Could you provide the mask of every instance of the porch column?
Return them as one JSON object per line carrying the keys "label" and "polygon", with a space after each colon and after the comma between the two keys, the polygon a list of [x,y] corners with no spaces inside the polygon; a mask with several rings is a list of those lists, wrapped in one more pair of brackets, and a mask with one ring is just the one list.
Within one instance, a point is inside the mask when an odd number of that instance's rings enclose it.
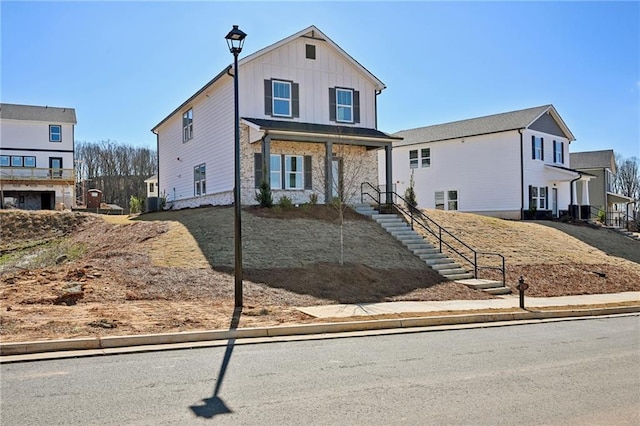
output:
{"label": "porch column", "polygon": [[589,180],[586,180],[582,181],[582,205],[590,205],[589,194]]}
{"label": "porch column", "polygon": [[571,204],[573,205],[577,205],[577,186],[576,181],[574,181],[571,183],[573,191],[572,192],[572,197]]}
{"label": "porch column", "polygon": [[271,137],[267,133],[262,139],[261,147],[262,149],[263,173],[263,178],[268,184],[271,189],[270,172],[270,147]]}
{"label": "porch column", "polygon": [[333,172],[332,162],[333,158],[332,145],[332,141],[326,141],[325,144],[326,151],[325,162],[325,204],[329,204],[331,202],[333,193],[332,189],[333,181],[332,170]]}
{"label": "porch column", "polygon": [[385,168],[386,190],[386,198],[385,202],[388,204],[393,204],[393,198],[392,194],[393,188],[392,165],[392,144],[390,143],[385,146]]}

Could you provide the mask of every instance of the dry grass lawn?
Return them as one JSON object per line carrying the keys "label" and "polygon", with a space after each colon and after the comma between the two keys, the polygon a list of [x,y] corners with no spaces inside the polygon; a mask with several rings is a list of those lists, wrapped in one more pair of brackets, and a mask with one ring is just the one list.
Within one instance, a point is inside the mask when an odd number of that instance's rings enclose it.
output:
{"label": "dry grass lawn", "polygon": [[[0,211],[0,337],[3,342],[102,335],[114,335],[228,328],[233,309],[233,217],[231,208],[204,208],[174,212],[162,212],[133,218],[62,212]],[[295,306],[401,300],[443,300],[491,298],[486,294],[443,280],[371,221],[352,213],[345,227],[345,265],[339,266],[339,227],[331,210],[318,206],[283,211],[248,209],[243,212],[244,302],[239,327],[317,322],[296,310]],[[514,286],[519,276],[524,274],[533,296],[640,291],[640,265],[628,259],[638,255],[640,243],[628,239],[630,246],[614,240],[611,231],[572,227],[570,232],[584,231],[586,243],[568,234],[569,230],[556,229],[541,223],[513,222],[451,212],[428,211],[437,220],[475,247],[504,254],[507,261],[507,284]]]}

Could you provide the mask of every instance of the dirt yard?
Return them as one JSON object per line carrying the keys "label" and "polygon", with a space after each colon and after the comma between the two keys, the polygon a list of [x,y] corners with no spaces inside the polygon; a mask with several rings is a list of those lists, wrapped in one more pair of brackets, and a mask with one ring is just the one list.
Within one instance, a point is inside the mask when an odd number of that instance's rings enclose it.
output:
{"label": "dirt yard", "polygon": [[[233,264],[233,209],[212,207],[174,212],[161,212],[133,218],[57,212],[0,211],[0,334],[2,342],[102,335],[117,335],[228,328],[232,314],[234,293]],[[443,280],[371,221],[351,212],[344,228],[344,265],[340,265],[339,225],[335,220],[336,212],[323,206],[303,206],[286,210],[264,210],[252,208],[243,211],[244,304],[239,327],[318,322],[296,310],[295,306],[404,300],[484,299],[492,296]],[[476,246],[507,255],[508,285],[514,285],[520,273],[526,276],[531,296],[640,291],[640,265],[624,258],[637,254],[640,243],[610,255],[559,230],[539,224],[488,220],[472,215],[450,215],[441,219]]]}

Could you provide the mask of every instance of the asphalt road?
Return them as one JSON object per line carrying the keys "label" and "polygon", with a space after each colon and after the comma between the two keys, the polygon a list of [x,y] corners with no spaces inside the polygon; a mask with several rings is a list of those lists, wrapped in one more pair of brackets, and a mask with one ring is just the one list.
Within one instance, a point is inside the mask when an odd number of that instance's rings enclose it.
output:
{"label": "asphalt road", "polygon": [[0,424],[5,425],[68,425],[257,424],[360,424],[375,425],[404,424],[526,425],[531,424],[576,425],[640,425],[640,316],[620,317],[492,328],[236,346],[1,365]]}

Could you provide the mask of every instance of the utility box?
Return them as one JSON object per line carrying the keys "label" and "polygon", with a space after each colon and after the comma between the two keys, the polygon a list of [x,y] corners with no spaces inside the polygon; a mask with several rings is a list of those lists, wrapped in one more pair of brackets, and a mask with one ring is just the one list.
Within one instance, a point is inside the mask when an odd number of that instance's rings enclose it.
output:
{"label": "utility box", "polygon": [[94,209],[99,209],[101,205],[102,201],[102,191],[97,189],[91,189],[87,191],[88,195],[87,196],[87,208],[91,209],[96,208]]}

